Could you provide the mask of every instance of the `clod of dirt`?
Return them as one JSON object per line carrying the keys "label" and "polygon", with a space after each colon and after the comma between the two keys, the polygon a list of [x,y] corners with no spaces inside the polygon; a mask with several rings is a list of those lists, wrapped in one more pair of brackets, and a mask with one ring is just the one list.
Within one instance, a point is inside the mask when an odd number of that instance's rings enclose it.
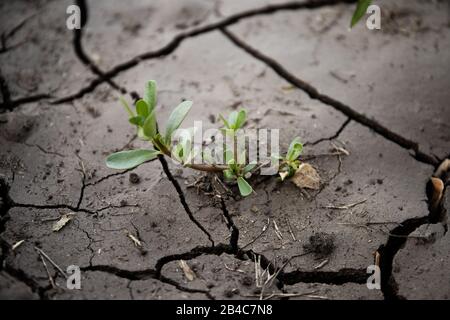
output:
{"label": "clod of dirt", "polygon": [[244,286],[249,287],[253,285],[254,280],[253,278],[249,276],[246,276],[241,279],[241,284]]}
{"label": "clod of dirt", "polygon": [[228,298],[232,298],[235,294],[239,294],[239,289],[235,288],[228,288],[224,290],[224,296]]}
{"label": "clod of dirt", "polygon": [[309,242],[303,246],[306,251],[313,253],[316,259],[323,259],[330,255],[334,251],[335,247],[334,240],[334,236],[326,233],[316,233],[309,238]]}
{"label": "clod of dirt", "polygon": [[318,190],[320,187],[320,182],[321,180],[319,175],[315,169],[311,165],[307,163],[302,163],[297,170],[291,180],[297,187],[302,188],[306,188],[314,190]]}
{"label": "clod of dirt", "polygon": [[140,181],[140,177],[135,173],[130,173],[129,178],[130,183],[134,184],[138,184]]}

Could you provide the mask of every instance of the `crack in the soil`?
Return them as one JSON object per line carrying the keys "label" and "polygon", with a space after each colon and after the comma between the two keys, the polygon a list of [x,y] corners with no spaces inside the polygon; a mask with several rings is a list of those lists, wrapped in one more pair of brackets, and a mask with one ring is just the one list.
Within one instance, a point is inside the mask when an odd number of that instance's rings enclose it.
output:
{"label": "crack in the soil", "polygon": [[49,94],[35,94],[37,95],[33,95],[16,99],[14,100],[10,100],[9,103],[1,103],[0,106],[0,112],[6,110],[11,111],[20,106],[21,105],[34,102],[37,102],[41,100],[53,98],[54,97]]}
{"label": "crack in the soil", "polygon": [[127,93],[126,89],[123,88],[118,85],[109,78],[107,78],[97,65],[91,60],[84,50],[82,44],[83,31],[82,31],[88,20],[89,15],[86,0],[77,0],[76,2],[80,9],[81,23],[81,28],[74,30],[73,46],[75,53],[81,62],[88,67],[95,74],[105,81],[112,87],[117,90],[118,90],[123,94]]}
{"label": "crack in the soil", "polygon": [[326,284],[341,285],[347,283],[366,284],[368,276],[366,269],[362,269],[344,268],[336,272],[332,271],[306,271],[296,270],[286,273],[282,273],[279,279],[285,285],[292,285],[298,283],[321,283]]}
{"label": "crack in the soil", "polygon": [[316,1],[290,2],[279,4],[273,4],[258,8],[252,9],[234,14],[217,22],[205,25],[176,35],[168,44],[157,50],[143,53],[115,66],[108,71],[104,72],[97,67],[91,70],[100,77],[91,81],[87,86],[82,88],[76,93],[58,99],[51,102],[51,104],[59,104],[69,102],[81,98],[86,94],[94,91],[96,87],[105,82],[110,80],[120,74],[120,73],[136,66],[142,61],[163,57],[168,55],[175,51],[184,40],[208,33],[234,24],[245,19],[261,15],[267,15],[282,11],[309,9],[314,9],[344,3],[353,3],[357,0],[314,0]]}
{"label": "crack in the soil", "polygon": [[331,141],[337,139],[340,135],[345,129],[351,121],[352,119],[348,117],[346,120],[333,135],[329,137],[321,138],[312,142],[306,142],[305,141],[304,146],[314,146],[322,142],[327,141]]}
{"label": "crack in the soil", "polygon": [[[100,183],[113,177],[115,177],[123,175],[132,171],[136,169],[137,168],[131,168],[129,169],[123,170],[119,172],[117,172],[110,174],[104,176],[94,181],[88,183],[87,182],[85,186],[87,187],[94,186]],[[155,161],[157,159],[154,159],[150,160],[143,163],[147,163]]]}
{"label": "crack in the soil", "polygon": [[130,172],[136,168],[131,168],[119,172],[115,172],[111,174],[106,175],[94,181],[87,183],[86,182],[86,187],[94,186],[100,183],[113,177],[115,177],[123,175]]}
{"label": "crack in the soil", "polygon": [[43,286],[40,285],[23,271],[24,270],[14,268],[6,264],[2,270],[14,278],[28,287],[32,292],[37,293],[40,299],[43,300],[49,300],[48,291],[52,288],[51,285]]}
{"label": "crack in the soil", "polygon": [[75,225],[77,229],[85,234],[89,242],[88,246],[85,248],[88,249],[91,253],[91,254],[89,258],[89,266],[93,266],[93,262],[92,262],[95,256],[95,251],[92,247],[92,244],[97,241],[96,240],[92,238],[90,234],[85,229],[81,228],[80,224],[79,220]]}
{"label": "crack in the soil", "polygon": [[1,242],[0,245],[2,250],[0,257],[0,270],[4,269],[3,268],[4,261],[9,251],[10,247],[6,241],[1,238],[1,234],[6,230],[6,222],[10,219],[9,212],[14,203],[9,195],[9,186],[4,179],[0,177],[0,238]]}
{"label": "crack in the soil", "polygon": [[3,102],[0,106],[0,111],[3,110],[9,110],[11,111],[13,109],[11,105],[11,95],[8,84],[7,84],[6,80],[3,75],[1,69],[0,70],[0,91],[2,95],[2,98]]}
{"label": "crack in the soil", "polygon": [[7,42],[10,38],[11,38],[27,24],[31,19],[35,17],[36,13],[33,14],[25,18],[20,22],[8,31],[7,32],[3,32],[0,36],[0,54],[6,53],[7,52],[18,47],[20,45],[24,43],[25,42],[21,42],[14,45],[8,47]]}
{"label": "crack in the soil", "polygon": [[238,47],[269,67],[282,78],[289,83],[308,94],[311,99],[320,101],[326,105],[330,106],[339,111],[351,119],[371,129],[386,139],[394,143],[407,150],[412,150],[414,153],[413,157],[420,162],[434,166],[438,166],[438,159],[421,151],[418,143],[408,139],[400,135],[385,127],[375,120],[367,117],[363,114],[358,112],[347,105],[333,98],[319,92],[317,88],[295,76],[287,70],[278,62],[272,58],[267,56],[249,45],[224,28],[220,28],[223,35]]}
{"label": "crack in the soil", "polygon": [[93,266],[84,267],[80,268],[81,271],[88,272],[102,272],[117,276],[118,277],[130,280],[131,281],[142,281],[146,280],[153,279],[172,286],[181,291],[192,293],[199,293],[204,294],[210,299],[214,299],[209,291],[200,289],[194,289],[183,286],[177,282],[171,279],[161,275],[158,275],[154,269],[147,269],[135,271],[131,271],[123,269],[108,265],[91,265]]}
{"label": "crack in the soil", "polygon": [[444,197],[448,183],[446,182],[449,168],[440,172],[436,169],[435,173],[428,181],[426,187],[427,199],[429,214],[422,217],[411,218],[401,222],[399,226],[390,231],[388,239],[386,243],[381,245],[377,251],[380,255],[381,283],[381,289],[386,300],[403,299],[405,298],[398,295],[398,286],[392,274],[393,266],[393,262],[396,255],[404,246],[407,240],[409,235],[423,225],[440,223],[444,221],[447,214],[447,210],[444,204]]}
{"label": "crack in the soil", "polygon": [[191,260],[200,256],[205,255],[215,255],[219,256],[225,253],[233,255],[239,251],[233,249],[230,244],[220,243],[214,246],[199,246],[195,247],[189,251],[182,253],[169,255],[162,257],[156,262],[155,267],[155,271],[157,276],[161,275],[163,267],[167,264],[173,261],[180,260]]}
{"label": "crack in the soil", "polygon": [[230,241],[230,245],[231,249],[235,252],[238,252],[239,230],[237,226],[235,224],[227,208],[225,201],[222,196],[221,198],[220,196],[221,207],[223,215],[224,216],[226,220],[226,224],[228,228],[231,232]]}
{"label": "crack in the soil", "polygon": [[[84,170],[84,169],[81,170],[82,175],[81,180],[82,186],[81,184],[80,192],[76,206],[76,210],[74,211],[79,211],[81,205],[84,198],[84,194],[86,187],[86,174]],[[80,160],[82,167],[83,168],[83,162]]]}
{"label": "crack in the soil", "polygon": [[15,206],[16,206],[15,202],[10,198],[9,193],[9,186],[5,180],[0,177],[0,244],[1,248],[0,263],[0,271],[4,271],[18,281],[24,284],[31,289],[32,292],[36,292],[41,299],[47,299],[46,291],[50,288],[48,287],[42,287],[35,281],[31,278],[22,270],[14,268],[6,264],[6,256],[11,252],[11,247],[9,243],[2,238],[2,234],[6,231],[6,223],[10,218],[9,214],[9,210]]}
{"label": "crack in the soil", "polygon": [[92,211],[88,209],[84,208],[78,208],[74,206],[65,204],[55,204],[43,205],[37,204],[21,203],[13,202],[13,204],[12,208],[19,207],[23,208],[44,209],[66,209],[70,210],[74,212],[81,212],[90,214],[95,215],[97,211]]}
{"label": "crack in the soil", "polygon": [[161,163],[163,170],[171,183],[172,183],[179,197],[180,201],[190,220],[207,236],[213,247],[214,247],[214,241],[211,235],[195,218],[187,202],[181,186],[171,173],[166,160],[163,155],[159,155],[158,158]]}
{"label": "crack in the soil", "polygon": [[278,273],[276,277],[279,282],[278,286],[281,290],[286,285],[291,285],[302,282],[305,283],[315,283],[334,284],[338,285],[346,283],[353,283],[362,284],[367,282],[367,273],[365,269],[357,269],[347,268],[336,271],[306,271],[296,270],[289,272],[285,272],[282,270],[278,270],[276,265],[266,258],[263,254],[257,253],[252,250],[243,250],[238,247],[235,249],[229,244],[220,243],[213,247],[199,246],[195,247],[189,251],[183,253],[170,255],[162,257],[156,262],[155,267],[156,276],[161,276],[163,267],[168,263],[179,260],[191,260],[203,255],[214,255],[219,256],[223,254],[228,254],[232,255],[237,259],[244,261],[260,261],[261,267],[270,271],[270,274]]}
{"label": "crack in the soil", "polygon": [[38,144],[32,144],[24,142],[20,142],[24,145],[28,147],[32,147],[36,148],[42,152],[48,155],[55,155],[60,157],[65,158],[66,156],[62,154],[55,151],[50,151],[45,149],[45,148]]}
{"label": "crack in the soil", "polygon": [[52,96],[48,94],[38,94],[20,98],[13,100],[11,97],[11,93],[7,82],[0,69],[0,92],[2,95],[2,103],[0,103],[0,113],[7,111],[12,111],[17,107],[23,104],[28,103],[35,102],[39,101],[43,99],[51,98]]}
{"label": "crack in the soil", "polygon": [[[261,267],[269,270],[272,275],[277,271],[277,267],[272,263],[262,254],[256,253],[251,250],[242,250],[239,248],[233,248],[231,244],[220,243],[214,246],[198,246],[184,253],[170,255],[162,257],[157,261],[154,268],[132,271],[108,265],[91,265],[87,267],[82,267],[81,271],[100,271],[133,281],[153,279],[172,285],[182,291],[194,293],[204,293],[209,299],[214,299],[208,290],[194,289],[182,286],[176,281],[162,275],[162,269],[167,264],[179,260],[191,260],[204,255],[214,255],[219,256],[223,254],[229,254],[242,261],[253,261],[260,260]],[[358,269],[346,268],[338,271],[304,271],[296,270],[289,272],[279,271],[276,277],[279,281],[278,286],[281,290],[286,285],[293,285],[297,283],[318,283],[340,285],[347,283],[365,284],[367,280],[367,274],[365,269]]]}

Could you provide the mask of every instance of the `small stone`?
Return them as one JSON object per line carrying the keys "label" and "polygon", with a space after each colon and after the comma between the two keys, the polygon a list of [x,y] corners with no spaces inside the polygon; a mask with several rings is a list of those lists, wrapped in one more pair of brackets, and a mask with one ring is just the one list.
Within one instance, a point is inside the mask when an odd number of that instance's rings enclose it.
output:
{"label": "small stone", "polygon": [[302,163],[297,170],[291,180],[297,187],[302,189],[305,188],[309,189],[316,190],[320,189],[320,184],[321,180],[319,175],[315,169],[311,165],[307,163]]}
{"label": "small stone", "polygon": [[255,213],[259,212],[259,208],[255,205],[254,204],[251,208],[251,210],[254,214]]}

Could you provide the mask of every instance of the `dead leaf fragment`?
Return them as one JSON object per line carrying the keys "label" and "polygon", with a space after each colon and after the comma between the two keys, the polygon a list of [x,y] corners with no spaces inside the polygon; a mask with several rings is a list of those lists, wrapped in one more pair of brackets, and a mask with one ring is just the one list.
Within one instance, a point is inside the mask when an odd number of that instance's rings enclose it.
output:
{"label": "dead leaf fragment", "polygon": [[283,182],[284,180],[289,174],[289,172],[287,171],[282,171],[284,172],[279,172],[280,177]]}
{"label": "dead leaf fragment", "polygon": [[188,281],[193,281],[195,278],[195,274],[186,262],[187,261],[181,260],[179,260],[179,265],[182,270],[183,270],[184,274]]}
{"label": "dead leaf fragment", "polygon": [[434,176],[445,180],[446,179],[442,177],[444,177],[446,173],[450,172],[450,159],[445,159],[439,166],[436,170]]}
{"label": "dead leaf fragment", "polygon": [[439,206],[443,197],[444,187],[445,187],[443,182],[440,178],[432,177],[431,178],[431,190],[430,188],[431,193],[431,197],[429,201],[430,205],[432,211],[436,210]]}
{"label": "dead leaf fragment", "polygon": [[13,245],[12,246],[12,251],[13,251],[15,250],[25,242],[25,240],[21,240],[17,242]]}
{"label": "dead leaf fragment", "polygon": [[296,87],[292,85],[285,85],[287,86],[283,86],[280,88],[284,91],[290,91],[296,89]]}
{"label": "dead leaf fragment", "polygon": [[322,261],[322,262],[313,268],[316,270],[318,270],[322,268],[327,264],[328,264],[329,260],[330,259],[326,259]]}
{"label": "dead leaf fragment", "polygon": [[320,187],[320,182],[321,180],[319,175],[315,169],[311,165],[307,163],[302,163],[298,168],[295,173],[291,180],[296,186],[303,189],[304,188],[315,190],[318,190]]}
{"label": "dead leaf fragment", "polygon": [[74,215],[74,213],[67,213],[69,214],[65,214],[53,225],[52,230],[52,231],[57,232],[63,228],[67,223],[71,221]]}
{"label": "dead leaf fragment", "polygon": [[377,251],[376,250],[374,254],[375,260],[375,265],[379,267],[380,265],[380,260],[381,256],[379,252]]}
{"label": "dead leaf fragment", "polygon": [[132,234],[130,233],[128,233],[128,236],[133,242],[136,247],[142,247],[142,244],[140,240]]}

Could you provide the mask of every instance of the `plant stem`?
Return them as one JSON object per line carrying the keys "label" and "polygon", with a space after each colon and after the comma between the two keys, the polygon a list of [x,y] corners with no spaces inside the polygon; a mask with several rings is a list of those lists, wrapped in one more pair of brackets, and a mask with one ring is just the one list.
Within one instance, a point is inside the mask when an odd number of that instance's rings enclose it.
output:
{"label": "plant stem", "polygon": [[189,167],[189,168],[201,171],[210,172],[222,172],[228,168],[227,166],[213,165],[195,164],[186,164],[183,166]]}
{"label": "plant stem", "polygon": [[[188,167],[195,170],[209,172],[213,172],[217,173],[218,172],[222,172],[228,168],[227,166],[219,165],[215,165],[195,164],[185,164],[179,163],[182,165],[186,167]],[[153,144],[165,155],[172,159],[171,153],[167,148],[167,147],[156,140],[152,140]]]}

